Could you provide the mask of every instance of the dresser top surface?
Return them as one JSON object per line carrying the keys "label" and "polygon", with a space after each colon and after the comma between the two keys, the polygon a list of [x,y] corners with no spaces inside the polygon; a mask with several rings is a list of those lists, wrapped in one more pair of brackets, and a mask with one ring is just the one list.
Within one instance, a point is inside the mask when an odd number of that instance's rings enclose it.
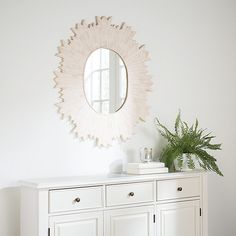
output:
{"label": "dresser top surface", "polygon": [[165,173],[161,174],[139,175],[129,175],[125,173],[119,174],[97,175],[77,176],[55,177],[48,178],[32,179],[21,181],[20,185],[24,187],[29,187],[39,189],[51,189],[68,188],[86,186],[100,185],[107,184],[111,184],[124,183],[140,181],[147,181],[167,179],[178,178],[195,177],[201,175],[205,173],[205,171],[201,171],[197,171],[185,172]]}

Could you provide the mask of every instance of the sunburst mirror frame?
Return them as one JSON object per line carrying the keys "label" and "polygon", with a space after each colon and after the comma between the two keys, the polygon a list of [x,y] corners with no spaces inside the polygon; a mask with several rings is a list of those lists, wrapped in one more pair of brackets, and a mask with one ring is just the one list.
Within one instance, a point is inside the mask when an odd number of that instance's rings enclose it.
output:
{"label": "sunburst mirror frame", "polygon": [[[109,147],[114,139],[125,141],[132,135],[134,127],[140,120],[144,120],[148,114],[147,97],[152,85],[150,74],[149,76],[146,63],[149,59],[148,54],[143,45],[139,45],[134,39],[135,32],[128,26],[124,22],[120,25],[113,25],[111,17],[96,17],[94,23],[87,24],[84,20],[72,29],[73,34],[68,41],[61,41],[61,45],[58,48],[58,52],[57,56],[61,58],[59,67],[55,73],[55,78],[56,86],[59,90],[59,96],[60,102],[56,104],[59,112],[62,116],[62,118],[67,117],[71,122],[73,126],[72,131],[82,140],[89,138],[94,140],[98,146],[102,146]],[[128,78],[128,88],[127,97],[125,102],[121,109],[114,113],[108,114],[97,113],[91,108],[86,99],[84,88],[84,69],[89,55],[98,48],[106,48],[115,51],[123,60],[126,66]]]}

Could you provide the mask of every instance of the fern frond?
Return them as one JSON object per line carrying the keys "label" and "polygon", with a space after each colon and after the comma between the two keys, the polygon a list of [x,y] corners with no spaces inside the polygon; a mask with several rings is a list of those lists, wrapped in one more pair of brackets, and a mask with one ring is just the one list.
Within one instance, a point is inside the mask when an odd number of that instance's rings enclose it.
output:
{"label": "fern frond", "polygon": [[186,157],[187,155],[187,164],[188,168],[193,169],[195,169],[195,164],[190,153],[187,153]]}
{"label": "fern frond", "polygon": [[195,124],[194,132],[196,133],[197,132],[198,124],[199,124],[198,119],[196,119]]}
{"label": "fern frond", "polygon": [[175,130],[176,134],[179,134],[179,127],[181,119],[181,113],[179,109],[179,112],[175,121]]}
{"label": "fern frond", "polygon": [[199,125],[198,118],[193,125],[189,126],[186,122],[181,120],[181,115],[180,110],[175,120],[174,132],[173,133],[167,128],[155,117],[155,122],[158,129],[160,133],[168,142],[167,146],[163,150],[161,154],[161,159],[170,169],[174,169],[173,163],[176,158],[179,167],[183,166],[183,161],[182,154],[185,153],[187,154],[187,166],[191,169],[195,169],[195,163],[190,154],[194,154],[196,156],[196,160],[203,169],[213,171],[222,176],[223,176],[216,163],[216,159],[207,152],[207,150],[221,150],[222,144],[216,144],[211,141],[216,137],[211,135],[212,132],[205,134],[206,129],[202,129],[198,128]]}

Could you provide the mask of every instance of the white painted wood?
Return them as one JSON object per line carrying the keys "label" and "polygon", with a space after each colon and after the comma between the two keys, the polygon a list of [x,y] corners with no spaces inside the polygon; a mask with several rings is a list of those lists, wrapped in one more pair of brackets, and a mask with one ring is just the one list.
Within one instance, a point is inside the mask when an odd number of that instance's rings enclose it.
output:
{"label": "white painted wood", "polygon": [[33,188],[23,187],[21,190],[21,213],[20,211],[21,217],[21,227],[20,232],[21,236],[31,236],[33,235],[38,236],[38,190]]}
{"label": "white painted wood", "polygon": [[[72,235],[95,236],[93,235],[118,236],[134,235],[149,236],[153,236],[155,230],[155,235],[162,236],[208,236],[207,223],[207,178],[205,172],[195,172],[188,173],[171,173],[155,175],[139,176],[130,176],[125,174],[108,176],[90,176],[46,179],[25,181],[23,183],[21,198],[21,236],[48,236],[48,230],[49,226],[51,230],[51,235],[57,236]],[[71,203],[76,197],[80,197],[82,206],[74,208]],[[176,195],[176,189],[180,184],[184,191],[183,195]],[[131,201],[126,195],[132,191],[134,192],[134,197]],[[151,223],[156,211],[156,223]],[[174,230],[170,228],[173,223],[178,225]],[[199,208],[202,208],[202,217],[199,216]],[[163,226],[163,220],[165,218],[166,222],[170,222]],[[103,220],[103,214],[105,214],[106,221]],[[193,235],[193,225],[195,225],[195,230]],[[147,225],[151,226],[147,232]],[[106,232],[100,231],[104,227]]]}
{"label": "white painted wood", "polygon": [[[97,186],[99,187],[88,187],[71,189],[55,190],[51,190],[49,195],[49,199],[50,205],[49,204],[50,212],[53,213],[57,212],[70,211],[83,209],[94,208],[98,208],[103,206],[103,190],[102,186]],[[75,201],[79,198],[79,202]]]}
{"label": "white painted wood", "polygon": [[153,221],[154,210],[154,206],[147,206],[145,207],[136,207],[117,210],[106,211],[105,214],[105,236],[133,236],[131,235],[138,236],[154,236],[154,227],[155,225]]}
{"label": "white painted wood", "polygon": [[200,201],[201,199],[202,216],[202,226],[201,224],[202,234],[204,236],[208,236],[208,185],[207,174],[205,173],[204,172],[201,176],[201,196]]}
{"label": "white painted wood", "polygon": [[156,168],[160,168],[165,167],[165,163],[161,162],[149,162],[145,163],[139,162],[129,162],[131,163],[127,163],[126,168],[133,169],[145,169]]}
{"label": "white painted wood", "polygon": [[101,212],[95,212],[91,213],[84,213],[68,215],[56,216],[50,217],[50,236],[99,236],[103,236],[103,213]]}
{"label": "white painted wood", "polygon": [[152,182],[143,182],[141,183],[122,184],[118,185],[108,185],[106,188],[106,195],[107,203],[106,201],[107,206],[113,206],[126,204],[130,204],[155,201],[154,200],[153,195],[154,197],[154,183]]}
{"label": "white painted wood", "polygon": [[[61,60],[58,70],[55,73],[55,78],[56,86],[59,90],[59,96],[58,111],[62,117],[69,118],[73,126],[73,131],[81,140],[89,138],[95,140],[97,145],[107,147],[111,145],[113,139],[124,141],[128,139],[133,133],[133,128],[140,122],[140,118],[144,120],[148,113],[147,98],[148,94],[151,90],[152,84],[151,78],[147,71],[146,63],[149,58],[149,56],[143,45],[139,45],[134,39],[135,32],[130,27],[125,24],[117,25],[112,24],[112,17],[96,17],[96,22],[89,24],[83,21],[72,29],[73,34],[68,41],[62,41],[61,46],[57,48],[59,51],[57,55]],[[84,68],[88,57],[92,52],[99,48],[106,48],[115,51],[123,60],[127,69],[128,79],[128,95],[124,104],[120,110],[114,113],[107,115],[101,114],[94,111],[87,102],[84,92]]]}
{"label": "white painted wood", "polygon": [[157,200],[160,201],[164,200],[180,198],[193,197],[200,196],[200,179],[201,178],[198,177],[194,178],[189,178],[179,179],[165,180],[157,181]]}
{"label": "white painted wood", "polygon": [[44,178],[21,181],[21,185],[33,188],[42,189],[54,189],[71,188],[87,186],[90,186],[106,184],[117,184],[122,183],[139,182],[156,180],[179,179],[196,177],[200,177],[206,171],[193,171],[189,172],[179,172],[159,174],[143,175],[130,175],[125,173],[121,174],[97,175],[84,176],[70,177],[69,176],[65,177]]}
{"label": "white painted wood", "polygon": [[[40,189],[40,191],[38,191],[38,204],[37,202],[38,208],[38,236],[48,236],[48,218],[49,200],[48,202],[49,196],[49,191],[44,189]],[[32,234],[30,235],[32,236]]]}
{"label": "white painted wood", "polygon": [[139,169],[127,168],[127,173],[132,174],[140,175],[143,174],[153,174],[168,173],[168,168],[166,167],[162,167],[160,168],[153,168],[147,169],[149,168],[143,169]]}
{"label": "white painted wood", "polygon": [[199,200],[195,201],[189,201],[177,203],[160,204],[157,208],[157,221],[158,229],[157,227],[158,236],[200,236],[200,216],[199,211],[200,207]]}
{"label": "white painted wood", "polygon": [[21,190],[21,220],[20,235],[23,236],[48,236],[48,190],[39,190],[27,187],[23,187]]}

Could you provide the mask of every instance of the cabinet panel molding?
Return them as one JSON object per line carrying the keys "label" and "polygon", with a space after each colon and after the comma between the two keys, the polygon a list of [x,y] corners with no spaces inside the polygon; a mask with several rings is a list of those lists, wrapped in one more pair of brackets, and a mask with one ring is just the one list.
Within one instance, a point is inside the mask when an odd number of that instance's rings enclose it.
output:
{"label": "cabinet panel molding", "polygon": [[201,210],[199,200],[193,201],[188,201],[176,203],[172,203],[162,204],[157,207],[158,228],[158,236],[200,236],[200,208]]}
{"label": "cabinet panel molding", "polygon": [[179,179],[163,180],[157,181],[157,199],[158,201],[174,199],[192,197],[200,196],[200,179],[198,178],[182,178],[184,179]]}
{"label": "cabinet panel molding", "polygon": [[76,236],[80,235],[97,236],[103,236],[103,213],[101,212],[94,212],[92,213],[82,213],[73,215],[66,215],[56,216],[50,217],[50,236]]}
{"label": "cabinet panel molding", "polygon": [[21,236],[68,236],[129,236],[133,235],[138,236],[208,236],[208,226],[207,177],[206,172],[200,171],[194,171],[190,172],[183,172],[152,175],[128,175],[88,176],[30,180],[22,182],[21,195]]}
{"label": "cabinet panel molding", "polygon": [[96,187],[78,188],[70,189],[54,190],[50,191],[49,198],[49,208],[51,213],[67,211],[72,211],[84,209],[94,208],[98,208],[103,206],[103,200],[102,202],[103,196],[103,190],[101,186]]}
{"label": "cabinet panel molding", "polygon": [[128,236],[132,235],[139,236],[154,236],[154,224],[153,220],[154,210],[154,206],[144,206],[146,207],[141,207],[125,208],[117,210],[113,210],[107,211],[105,213],[105,236]]}
{"label": "cabinet panel molding", "polygon": [[106,188],[106,192],[107,206],[112,206],[128,204],[151,202],[154,201],[154,183],[152,182],[142,182],[140,183],[121,184],[115,185],[108,185]]}

